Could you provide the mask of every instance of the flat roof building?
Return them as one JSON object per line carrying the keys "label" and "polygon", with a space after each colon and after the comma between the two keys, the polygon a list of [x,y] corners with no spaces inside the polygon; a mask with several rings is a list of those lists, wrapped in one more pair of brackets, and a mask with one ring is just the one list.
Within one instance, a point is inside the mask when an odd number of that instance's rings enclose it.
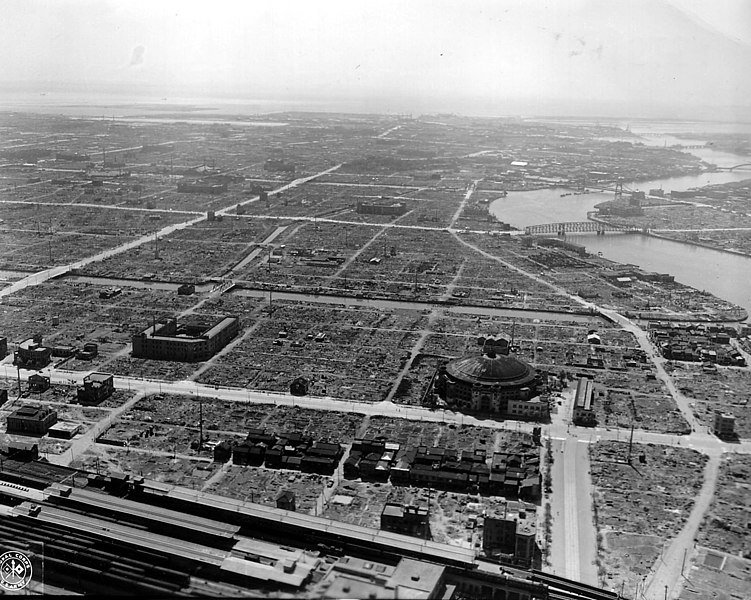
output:
{"label": "flat roof building", "polygon": [[80,423],[66,422],[59,422],[49,428],[48,433],[49,437],[54,437],[62,439],[71,439],[81,430],[82,426]]}
{"label": "flat roof building", "polygon": [[520,510],[516,503],[510,503],[509,507],[501,512],[492,513],[485,516],[483,528],[483,551],[486,555],[497,557],[503,562],[524,567],[531,566],[536,547],[535,542],[536,527],[534,514],[529,516],[525,510]]}
{"label": "flat roof building", "polygon": [[427,600],[446,597],[445,566],[403,557],[396,566],[367,560],[352,556],[343,556],[336,561],[319,584],[322,591],[321,598],[362,598],[383,599],[410,598]]}
{"label": "flat roof building", "polygon": [[42,393],[46,391],[50,388],[50,377],[44,376],[34,373],[28,378],[29,390],[35,393]]}
{"label": "flat roof building", "polygon": [[22,368],[39,370],[47,366],[51,360],[51,349],[41,345],[41,338],[37,340],[31,338],[22,342],[14,354],[14,364]]}
{"label": "flat roof building", "polygon": [[404,505],[390,502],[385,504],[381,516],[380,526],[381,530],[389,531],[426,539],[430,539],[429,513],[427,508],[409,505]]}
{"label": "flat roof building", "polygon": [[407,205],[403,202],[390,202],[386,201],[376,202],[363,202],[361,201],[357,203],[356,212],[359,214],[394,215],[404,215],[407,211]]}
{"label": "flat roof building", "polygon": [[735,435],[735,425],[736,417],[731,413],[725,413],[716,409],[714,416],[713,428],[715,433],[718,437],[731,437]]}
{"label": "flat roof building", "polygon": [[133,347],[132,356],[136,358],[143,358],[184,362],[195,362],[209,359],[228,344],[239,332],[239,318],[228,316],[222,318],[212,326],[179,324],[177,319],[171,319],[164,323],[158,323],[133,336],[132,341]]}
{"label": "flat roof building", "polygon": [[32,436],[42,436],[46,434],[50,427],[57,422],[57,412],[48,407],[29,405],[25,405],[11,413],[7,418],[7,434],[14,434]]}
{"label": "flat roof building", "polygon": [[78,403],[86,405],[96,405],[108,398],[114,393],[114,378],[112,374],[100,373],[95,372],[85,377],[83,381],[83,386],[78,388],[77,393]]}

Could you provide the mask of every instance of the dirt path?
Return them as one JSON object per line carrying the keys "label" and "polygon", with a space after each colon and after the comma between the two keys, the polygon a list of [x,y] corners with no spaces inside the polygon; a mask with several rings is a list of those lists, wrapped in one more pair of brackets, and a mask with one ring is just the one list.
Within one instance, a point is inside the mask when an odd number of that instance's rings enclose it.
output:
{"label": "dirt path", "polygon": [[704,469],[704,482],[686,523],[680,533],[674,538],[661,557],[654,565],[652,574],[648,579],[643,595],[646,600],[662,600],[666,597],[671,598],[677,598],[683,583],[682,572],[685,565],[690,565],[690,560],[695,547],[694,543],[701,523],[713,500],[717,482],[720,463],[722,456],[721,452],[715,452],[709,455],[709,459]]}

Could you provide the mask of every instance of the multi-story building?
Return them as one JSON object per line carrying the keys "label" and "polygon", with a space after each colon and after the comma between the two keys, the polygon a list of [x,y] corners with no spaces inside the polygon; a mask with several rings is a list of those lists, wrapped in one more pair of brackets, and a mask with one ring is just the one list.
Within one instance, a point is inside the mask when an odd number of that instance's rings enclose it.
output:
{"label": "multi-story building", "polygon": [[34,339],[32,338],[22,342],[14,354],[14,364],[22,368],[39,370],[47,366],[51,360],[51,349],[41,345],[41,338]]}
{"label": "multi-story building", "polygon": [[714,416],[713,428],[715,433],[718,437],[733,437],[735,434],[735,425],[736,417],[730,413],[723,413],[722,411],[716,410]]}
{"label": "multi-story building", "polygon": [[239,318],[227,316],[212,326],[179,324],[177,319],[171,319],[164,323],[158,323],[133,336],[132,341],[133,347],[132,356],[136,358],[145,358],[186,362],[195,362],[209,359],[231,341],[239,333]]}
{"label": "multi-story building", "polygon": [[381,514],[380,529],[426,539],[430,539],[429,513],[427,507],[421,507],[387,502]]}
{"label": "multi-story building", "polygon": [[528,567],[532,564],[536,547],[535,541],[536,527],[534,514],[530,516],[525,510],[518,510],[513,502],[511,509],[486,515],[484,519],[483,530],[483,552],[488,556],[495,557],[505,563]]}
{"label": "multi-story building", "polygon": [[50,427],[57,422],[57,412],[48,407],[27,405],[26,404],[12,413],[7,417],[7,433],[12,434],[36,436],[42,436],[46,434]]}
{"label": "multi-story building", "polygon": [[406,204],[403,202],[390,202],[383,201],[379,202],[357,202],[356,213],[361,214],[391,215],[396,216],[405,214],[408,210]]}
{"label": "multi-story building", "polygon": [[78,388],[77,393],[78,403],[86,405],[97,405],[112,395],[114,391],[114,379],[112,374],[100,373],[95,372],[85,377],[83,381],[83,386]]}
{"label": "multi-story building", "polygon": [[42,393],[46,391],[50,388],[50,377],[43,376],[36,373],[30,376],[28,380],[29,388],[30,391],[36,393]]}
{"label": "multi-story building", "polygon": [[594,408],[594,389],[593,380],[583,377],[578,380],[574,399],[573,422],[578,425],[583,425],[592,426],[596,424],[596,418]]}
{"label": "multi-story building", "polygon": [[539,394],[541,383],[539,375],[534,368],[513,356],[498,354],[490,349],[480,355],[469,355],[450,362],[439,370],[436,383],[436,390],[449,406],[464,412],[479,413],[488,413],[519,418],[547,419],[549,414],[547,402],[534,401]]}

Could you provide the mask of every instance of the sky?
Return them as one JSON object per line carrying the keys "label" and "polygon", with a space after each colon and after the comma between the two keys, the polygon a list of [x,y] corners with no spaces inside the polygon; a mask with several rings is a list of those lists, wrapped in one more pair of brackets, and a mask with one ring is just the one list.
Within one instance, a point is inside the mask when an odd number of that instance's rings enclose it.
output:
{"label": "sky", "polygon": [[375,0],[0,0],[0,89],[69,90],[92,95],[106,90],[171,97],[275,98],[310,103],[338,100],[384,112],[417,112],[428,109],[475,114],[584,114],[737,118],[751,121],[751,2],[747,0]]}

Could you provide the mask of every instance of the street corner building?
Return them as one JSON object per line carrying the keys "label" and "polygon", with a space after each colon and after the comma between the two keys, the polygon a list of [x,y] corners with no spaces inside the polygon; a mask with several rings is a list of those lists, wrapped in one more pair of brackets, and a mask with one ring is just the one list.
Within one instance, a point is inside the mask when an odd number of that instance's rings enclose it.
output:
{"label": "street corner building", "polygon": [[156,323],[140,333],[134,335],[132,339],[133,350],[131,355],[135,358],[141,358],[187,362],[195,362],[209,359],[227,345],[239,333],[239,318],[232,316],[224,316],[209,325],[194,325],[178,323],[177,319],[170,319],[165,323]]}
{"label": "street corner building", "polygon": [[547,419],[549,415],[548,403],[539,399],[541,379],[537,371],[526,363],[512,356],[497,353],[492,349],[486,349],[480,354],[473,354],[453,360],[439,370],[436,386],[436,390],[449,407],[468,413],[483,413],[519,419]]}

